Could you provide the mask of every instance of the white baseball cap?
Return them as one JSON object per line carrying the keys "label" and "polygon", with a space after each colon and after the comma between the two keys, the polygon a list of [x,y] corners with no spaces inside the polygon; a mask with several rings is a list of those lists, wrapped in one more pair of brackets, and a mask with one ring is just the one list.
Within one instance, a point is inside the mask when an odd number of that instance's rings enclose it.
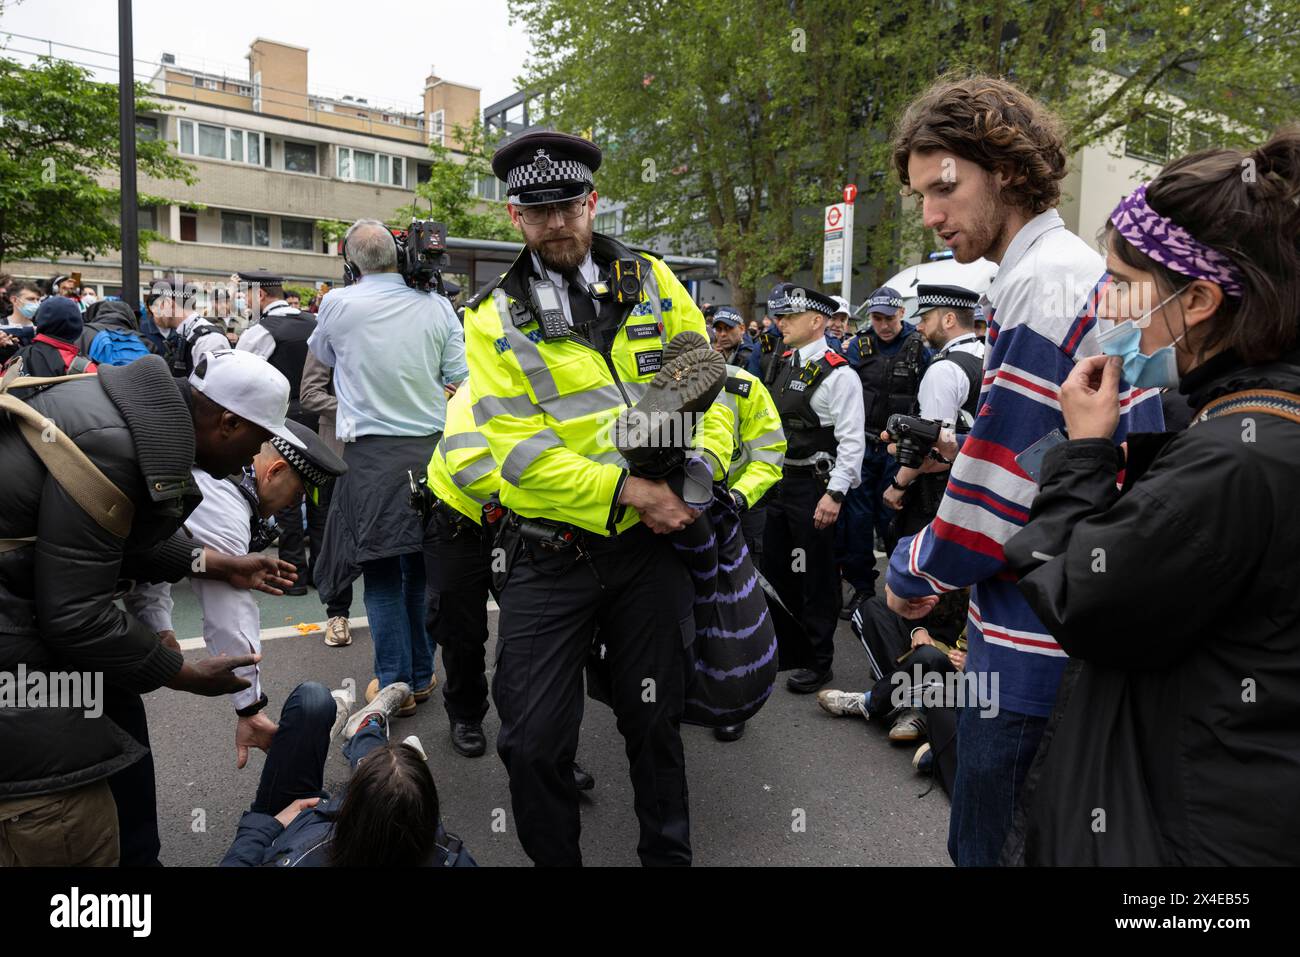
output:
{"label": "white baseball cap", "polygon": [[305,444],[286,425],[286,415],[289,407],[290,385],[285,376],[258,355],[247,351],[217,350],[200,356],[189,379],[191,387],[228,411],[268,431],[299,449],[305,449]]}
{"label": "white baseball cap", "polygon": [[844,314],[852,315],[852,309],[850,303],[845,299],[837,295],[830,296],[835,302],[838,308],[836,310],[835,315]]}

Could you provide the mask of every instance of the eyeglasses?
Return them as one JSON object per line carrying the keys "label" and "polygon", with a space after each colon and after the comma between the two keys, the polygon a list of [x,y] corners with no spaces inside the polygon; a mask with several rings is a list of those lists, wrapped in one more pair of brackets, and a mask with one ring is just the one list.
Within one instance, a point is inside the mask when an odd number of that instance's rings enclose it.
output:
{"label": "eyeglasses", "polygon": [[519,207],[520,217],[525,224],[534,226],[548,223],[555,213],[559,212],[565,221],[574,220],[581,216],[587,205],[589,194],[585,194],[580,197],[564,203],[527,207]]}

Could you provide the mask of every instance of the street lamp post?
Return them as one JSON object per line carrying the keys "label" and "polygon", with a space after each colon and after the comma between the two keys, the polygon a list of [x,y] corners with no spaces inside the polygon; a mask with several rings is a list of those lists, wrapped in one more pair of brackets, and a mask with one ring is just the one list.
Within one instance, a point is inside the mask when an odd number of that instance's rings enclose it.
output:
{"label": "street lamp post", "polygon": [[138,199],[137,194],[132,9],[131,0],[119,0],[119,116],[121,184],[120,195],[122,299],[134,310],[139,310],[139,297]]}

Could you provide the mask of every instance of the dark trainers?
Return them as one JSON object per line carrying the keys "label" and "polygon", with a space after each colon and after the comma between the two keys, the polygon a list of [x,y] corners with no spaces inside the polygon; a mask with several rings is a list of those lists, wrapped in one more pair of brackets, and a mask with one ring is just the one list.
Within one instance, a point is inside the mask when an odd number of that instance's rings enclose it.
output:
{"label": "dark trainers", "polygon": [[816,692],[830,682],[833,678],[833,672],[828,668],[824,671],[818,671],[814,669],[799,669],[787,678],[787,687],[792,693],[809,694]]}
{"label": "dark trainers", "polygon": [[847,621],[852,619],[854,612],[873,596],[874,592],[867,589],[856,588],[848,601],[843,607],[840,613],[841,620]]}

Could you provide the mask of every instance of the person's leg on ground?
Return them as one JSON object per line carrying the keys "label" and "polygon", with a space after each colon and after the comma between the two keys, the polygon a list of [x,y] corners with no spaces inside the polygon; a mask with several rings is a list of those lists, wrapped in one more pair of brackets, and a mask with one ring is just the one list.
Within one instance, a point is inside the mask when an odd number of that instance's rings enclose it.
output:
{"label": "person's leg on ground", "polygon": [[324,766],[328,751],[330,731],[337,715],[338,707],[328,688],[318,682],[304,682],[292,691],[280,710],[278,729],[274,736],[263,767],[257,792],[250,810],[273,815],[278,814],[295,800],[317,796],[322,793]]}

